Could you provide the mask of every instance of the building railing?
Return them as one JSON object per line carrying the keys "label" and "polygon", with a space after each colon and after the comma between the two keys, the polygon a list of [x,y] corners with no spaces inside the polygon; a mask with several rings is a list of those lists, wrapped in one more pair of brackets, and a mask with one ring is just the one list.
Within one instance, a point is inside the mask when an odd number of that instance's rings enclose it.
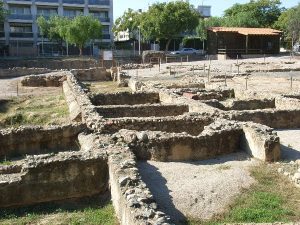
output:
{"label": "building railing", "polygon": [[31,2],[33,0],[7,0],[7,2],[14,1],[16,1],[25,2],[23,1],[27,2]]}
{"label": "building railing", "polygon": [[84,0],[63,0],[63,3],[72,4],[84,4]]}
{"label": "building railing", "polygon": [[33,33],[28,33],[14,32],[10,32],[10,37],[25,38],[33,38]]}
{"label": "building railing", "polygon": [[36,0],[36,3],[41,2],[55,3],[59,3],[59,0]]}
{"label": "building railing", "polygon": [[45,15],[41,14],[37,14],[36,18],[37,16],[37,18],[40,17],[44,17],[46,19],[50,19],[51,17],[58,16],[58,14],[51,14]]}
{"label": "building railing", "polygon": [[102,22],[110,22],[110,18],[105,18],[97,16],[94,17],[98,19]]}
{"label": "building railing", "polygon": [[88,1],[89,5],[104,5],[109,6],[110,5],[110,1],[108,0],[90,0]]}
{"label": "building railing", "polygon": [[32,20],[33,18],[33,16],[29,14],[30,15],[22,14],[24,15],[20,14],[10,14],[9,16],[8,14],[8,19],[13,19],[28,20]]}

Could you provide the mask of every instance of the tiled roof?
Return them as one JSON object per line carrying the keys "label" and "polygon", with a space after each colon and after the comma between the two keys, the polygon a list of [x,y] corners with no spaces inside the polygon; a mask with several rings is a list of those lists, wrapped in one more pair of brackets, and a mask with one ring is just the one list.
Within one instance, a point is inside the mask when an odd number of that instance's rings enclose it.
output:
{"label": "tiled roof", "polygon": [[281,31],[269,28],[252,28],[234,27],[212,27],[208,29],[214,32],[231,32],[238,33],[244,35],[279,35],[282,33]]}

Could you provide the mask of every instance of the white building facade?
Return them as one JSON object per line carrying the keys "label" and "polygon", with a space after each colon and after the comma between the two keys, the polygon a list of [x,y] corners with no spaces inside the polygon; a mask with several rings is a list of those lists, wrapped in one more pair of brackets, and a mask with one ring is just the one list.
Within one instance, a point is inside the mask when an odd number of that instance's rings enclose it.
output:
{"label": "white building facade", "polygon": [[71,18],[81,14],[86,15],[92,14],[101,21],[102,25],[103,39],[98,41],[99,43],[95,42],[94,44],[110,44],[113,40],[112,28],[113,24],[113,0],[4,0],[4,8],[8,10],[9,14],[5,20],[4,24],[0,24],[0,49],[5,47],[7,49],[9,56],[35,56],[40,54],[40,48],[41,44],[50,47],[52,43],[39,35],[36,19],[40,16],[44,16],[45,18],[49,18],[54,15],[63,16]]}

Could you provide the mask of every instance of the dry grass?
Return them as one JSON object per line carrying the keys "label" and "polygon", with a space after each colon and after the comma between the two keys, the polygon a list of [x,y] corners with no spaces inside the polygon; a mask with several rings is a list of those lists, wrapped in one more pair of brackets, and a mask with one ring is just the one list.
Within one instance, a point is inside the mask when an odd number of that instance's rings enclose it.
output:
{"label": "dry grass", "polygon": [[106,81],[108,82],[85,82],[86,86],[89,88],[90,92],[97,94],[98,93],[109,93],[126,92],[131,92],[131,89],[128,87],[118,87],[116,82],[110,81]]}
{"label": "dry grass", "polygon": [[0,102],[0,128],[15,126],[26,125],[59,125],[68,121],[68,108],[63,95],[61,93],[57,94],[46,95],[32,96],[25,96],[13,98],[12,99]]}
{"label": "dry grass", "polygon": [[230,223],[262,223],[285,222],[291,222],[300,221],[300,189],[295,186],[285,177],[277,173],[275,166],[271,165],[261,164],[261,165],[252,169],[252,175],[258,182],[249,189],[244,191],[241,195],[237,197],[234,203],[229,207],[228,212],[224,215],[220,215],[210,221],[204,221],[190,220],[187,224],[193,225],[204,224],[208,225]]}

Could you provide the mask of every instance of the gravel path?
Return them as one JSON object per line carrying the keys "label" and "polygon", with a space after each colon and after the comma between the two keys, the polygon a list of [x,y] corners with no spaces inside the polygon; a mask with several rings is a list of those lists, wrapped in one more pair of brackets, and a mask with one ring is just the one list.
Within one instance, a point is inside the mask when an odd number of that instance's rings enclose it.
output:
{"label": "gravel path", "polygon": [[282,160],[287,161],[291,161],[300,160],[300,129],[291,129],[287,130],[277,130],[277,133],[280,138],[282,153]]}
{"label": "gravel path", "polygon": [[250,158],[244,153],[236,153],[230,155],[211,160],[200,161],[196,162],[157,162],[151,161],[139,163],[139,167],[142,177],[154,195],[161,209],[175,219],[178,224],[187,217],[206,220],[211,218],[215,215],[224,212],[237,194],[239,194],[242,190],[251,186],[255,181],[250,175],[249,168],[258,164],[259,162]]}

